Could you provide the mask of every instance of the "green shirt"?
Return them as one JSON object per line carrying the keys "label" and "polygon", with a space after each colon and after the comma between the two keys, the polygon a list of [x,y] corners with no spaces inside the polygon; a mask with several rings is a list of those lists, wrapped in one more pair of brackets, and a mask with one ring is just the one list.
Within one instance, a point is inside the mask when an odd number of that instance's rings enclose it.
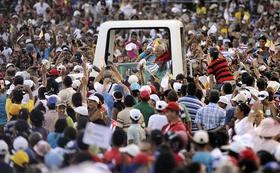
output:
{"label": "green shirt", "polygon": [[139,109],[143,115],[146,126],[148,125],[148,123],[149,117],[155,113],[154,109],[150,106],[148,102],[141,102],[143,101],[140,102],[134,106],[134,108]]}

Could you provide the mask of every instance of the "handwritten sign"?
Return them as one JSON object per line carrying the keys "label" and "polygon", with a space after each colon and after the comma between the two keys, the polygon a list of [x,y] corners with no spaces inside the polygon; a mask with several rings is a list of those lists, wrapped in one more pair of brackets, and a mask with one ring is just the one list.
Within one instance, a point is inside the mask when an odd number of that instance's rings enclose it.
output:
{"label": "handwritten sign", "polygon": [[85,144],[94,145],[98,146],[98,147],[106,149],[110,147],[110,143],[112,134],[112,130],[108,127],[96,124],[89,122],[86,127],[85,132],[83,139],[83,141]]}

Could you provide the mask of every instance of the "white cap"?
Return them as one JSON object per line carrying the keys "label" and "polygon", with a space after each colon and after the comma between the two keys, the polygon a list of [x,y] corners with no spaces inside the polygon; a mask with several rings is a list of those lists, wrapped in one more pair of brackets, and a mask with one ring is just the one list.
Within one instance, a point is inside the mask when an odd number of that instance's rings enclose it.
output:
{"label": "white cap", "polygon": [[174,82],[173,85],[173,87],[176,92],[180,92],[181,90],[182,84],[178,82]]}
{"label": "white cap", "polygon": [[73,69],[73,71],[78,71],[78,73],[82,73],[83,71],[83,67],[79,65],[75,65]]}
{"label": "white cap", "polygon": [[150,97],[150,99],[156,102],[160,101],[160,97],[159,99],[158,95],[155,94],[151,94]]}
{"label": "white cap", "polygon": [[240,102],[244,103],[247,102],[248,99],[245,94],[241,93],[237,94],[233,99],[232,97],[232,101],[234,101],[238,103],[242,103]]}
{"label": "white cap", "polygon": [[28,148],[28,144],[27,140],[23,137],[21,136],[17,136],[19,137],[16,137],[13,143],[13,147],[15,151],[22,150],[26,150]]}
{"label": "white cap", "polygon": [[128,79],[128,83],[130,84],[134,83],[138,83],[139,80],[137,76],[135,75],[130,75]]}
{"label": "white cap", "polygon": [[14,67],[16,66],[12,63],[8,63],[6,66],[6,69],[12,66]]}
{"label": "white cap", "polygon": [[145,90],[149,92],[150,94],[151,92],[151,87],[149,85],[146,85],[142,86],[139,90],[140,92]]}
{"label": "white cap", "polygon": [[231,143],[231,144],[220,147],[225,150],[229,150],[235,152],[235,153],[239,153],[243,150],[247,148],[241,143],[239,142],[235,141]]}
{"label": "white cap", "polygon": [[27,44],[32,42],[32,40],[30,39],[26,39],[25,43]]}
{"label": "white cap", "polygon": [[88,116],[88,110],[86,106],[80,106],[76,108],[75,107],[74,111],[79,114],[84,116]]}
{"label": "white cap", "polygon": [[219,102],[223,103],[227,105],[229,104],[229,101],[227,97],[225,96],[220,96],[219,99],[218,103]]}
{"label": "white cap", "polygon": [[22,76],[24,80],[27,79],[31,78],[30,77],[30,74],[26,71],[20,71],[16,72],[15,76]]}
{"label": "white cap", "polygon": [[142,115],[143,114],[139,111],[141,110],[136,109],[132,109],[131,111],[130,109],[130,116],[132,119],[136,121],[140,119]]}
{"label": "white cap", "polygon": [[246,90],[242,90],[239,92],[245,94],[245,95],[247,98],[247,100],[251,100],[252,98],[252,93],[251,95],[250,91]]}
{"label": "white cap", "polygon": [[78,16],[79,14],[80,16],[80,11],[76,10],[75,10],[73,14],[74,17]]}
{"label": "white cap", "polygon": [[55,52],[58,53],[58,52],[62,52],[62,48],[61,47],[57,47],[59,48],[56,48]]}
{"label": "white cap", "polygon": [[93,94],[91,94],[88,98],[88,100],[91,100],[97,102],[98,105],[100,102],[99,98]]}
{"label": "white cap", "polygon": [[260,91],[258,95],[259,100],[262,101],[266,99],[269,95],[270,94],[266,91]]}
{"label": "white cap", "polygon": [[26,85],[30,87],[31,88],[34,84],[35,83],[31,80],[24,80],[24,85]]}
{"label": "white cap", "polygon": [[7,143],[3,140],[0,140],[0,155],[6,155],[8,152],[9,151]]}
{"label": "white cap", "polygon": [[200,144],[207,144],[209,141],[209,136],[207,132],[203,130],[198,130],[200,131],[195,132],[193,139],[195,143]]}
{"label": "white cap", "polygon": [[81,84],[80,80],[74,80],[72,83],[72,88],[74,89],[78,89],[79,88]]}
{"label": "white cap", "polygon": [[164,110],[166,108],[167,104],[165,101],[160,101],[162,100],[156,102],[156,110]]}
{"label": "white cap", "polygon": [[140,153],[140,149],[137,145],[133,144],[129,144],[131,145],[127,145],[126,147],[120,148],[120,152],[129,154],[130,155],[133,157],[134,157],[138,154]]}

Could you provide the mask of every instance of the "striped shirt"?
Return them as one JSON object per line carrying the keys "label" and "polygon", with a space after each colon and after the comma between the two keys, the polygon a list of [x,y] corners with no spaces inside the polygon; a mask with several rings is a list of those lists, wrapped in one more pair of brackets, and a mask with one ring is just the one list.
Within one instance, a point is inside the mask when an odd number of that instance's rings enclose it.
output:
{"label": "striped shirt", "polygon": [[217,58],[210,63],[208,67],[208,74],[213,74],[215,77],[217,82],[220,83],[224,83],[225,81],[229,81],[234,80],[233,75],[228,66],[228,64],[225,58]]}
{"label": "striped shirt", "polygon": [[203,103],[195,96],[189,96],[191,95],[183,97],[178,100],[178,103],[184,105],[186,107],[191,118],[192,124],[192,131],[197,131],[198,129],[198,128],[195,122],[194,121],[196,116],[197,110],[201,108],[203,105]]}
{"label": "striped shirt", "polygon": [[211,130],[216,128],[222,125],[225,125],[225,121],[226,113],[223,109],[217,106],[217,104],[213,103],[209,103],[208,105],[198,110],[196,116],[195,123],[200,124],[204,130]]}

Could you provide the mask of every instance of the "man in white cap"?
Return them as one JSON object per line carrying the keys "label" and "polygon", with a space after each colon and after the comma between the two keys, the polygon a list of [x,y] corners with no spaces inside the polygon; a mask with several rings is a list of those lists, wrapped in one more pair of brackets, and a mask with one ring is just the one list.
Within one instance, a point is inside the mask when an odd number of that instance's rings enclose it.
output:
{"label": "man in white cap", "polygon": [[260,91],[258,95],[258,99],[259,99],[261,103],[260,108],[261,109],[263,110],[265,118],[266,117],[272,117],[276,118],[276,117],[278,113],[277,107],[269,101],[269,93],[266,91]]}
{"label": "man in white cap", "polygon": [[59,100],[58,102],[57,100],[56,106],[56,110],[58,114],[59,119],[66,119],[67,125],[71,127],[74,127],[74,123],[71,117],[67,115],[66,110],[66,103],[63,101]]}
{"label": "man in white cap", "polygon": [[226,96],[220,96],[218,103],[219,107],[223,108],[222,109],[226,110],[226,108],[229,103],[229,101]]}
{"label": "man in white cap", "polygon": [[151,130],[151,131],[156,129],[161,130],[163,126],[164,126],[169,123],[168,122],[167,118],[164,112],[165,109],[167,105],[168,104],[164,101],[160,101],[162,100],[158,101],[157,100],[155,108],[157,112],[156,114],[150,116],[149,118],[148,125],[148,129]]}
{"label": "man in white cap", "polygon": [[130,112],[130,116],[132,123],[128,129],[127,132],[127,136],[128,144],[132,144],[133,143],[137,145],[146,138],[145,136],[145,132],[144,130],[139,123],[140,118],[143,116],[139,109],[132,109]]}

